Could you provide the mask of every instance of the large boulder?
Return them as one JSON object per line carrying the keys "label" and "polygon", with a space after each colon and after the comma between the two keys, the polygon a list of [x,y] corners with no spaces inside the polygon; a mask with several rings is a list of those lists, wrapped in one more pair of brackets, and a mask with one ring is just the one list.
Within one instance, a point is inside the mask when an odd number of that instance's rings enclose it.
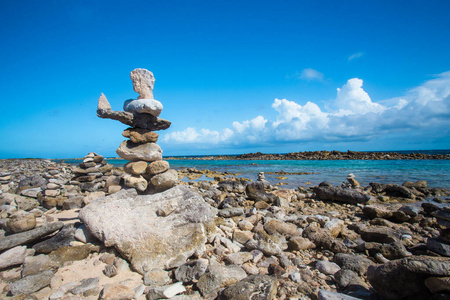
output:
{"label": "large boulder", "polygon": [[[80,212],[80,219],[92,233],[108,247],[114,246],[122,255],[130,261],[136,271],[142,274],[155,268],[166,269],[177,267],[185,263],[186,259],[195,253],[200,254],[205,250],[207,229],[215,213],[204,201],[202,197],[185,186],[177,186],[161,193],[152,195],[137,195],[135,189],[123,190],[109,196],[94,200]],[[167,212],[161,215],[161,211]]]}
{"label": "large boulder", "polygon": [[354,189],[348,189],[339,187],[319,186],[315,187],[313,191],[318,199],[323,200],[335,201],[352,204],[364,204],[370,201],[372,198],[370,195],[362,193]]}
{"label": "large boulder", "polygon": [[427,299],[431,297],[430,292],[425,284],[425,280],[430,277],[443,277],[450,276],[450,259],[446,258],[442,258],[425,256],[412,256],[414,257],[405,258],[388,262],[382,265],[377,266],[373,265],[369,266],[367,273],[367,278],[375,290],[385,299],[401,299],[405,298],[414,299]]}

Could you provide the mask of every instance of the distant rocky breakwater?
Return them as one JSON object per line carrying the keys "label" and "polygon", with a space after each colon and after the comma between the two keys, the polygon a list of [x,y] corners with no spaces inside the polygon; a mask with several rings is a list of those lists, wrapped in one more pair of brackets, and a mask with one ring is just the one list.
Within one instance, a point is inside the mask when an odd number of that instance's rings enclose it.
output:
{"label": "distant rocky breakwater", "polygon": [[450,159],[450,154],[435,154],[413,153],[381,152],[369,152],[349,151],[351,150],[345,152],[335,151],[314,151],[296,152],[284,154],[265,154],[260,152],[237,155],[220,155],[216,156],[186,157],[169,157],[166,159],[182,159],[205,160],[398,160],[439,159],[443,159],[447,160]]}

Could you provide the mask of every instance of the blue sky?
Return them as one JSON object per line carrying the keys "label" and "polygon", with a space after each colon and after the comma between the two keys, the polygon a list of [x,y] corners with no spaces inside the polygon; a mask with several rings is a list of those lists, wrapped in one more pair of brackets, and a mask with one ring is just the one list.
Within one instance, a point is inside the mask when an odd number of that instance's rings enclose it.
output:
{"label": "blue sky", "polygon": [[2,0],[0,4],[0,97],[2,106],[0,158],[39,157],[56,158],[81,157],[92,151],[111,157],[123,139],[121,132],[128,127],[116,121],[101,119],[96,116],[97,99],[103,91],[115,110],[122,110],[124,100],[137,98],[128,75],[135,68],[146,68],[153,72],[156,79],[154,95],[165,107],[160,117],[170,120],[173,126],[160,133],[159,143],[165,155],[232,154],[260,151],[268,153],[313,150],[379,150],[450,149],[450,32],[450,1],[116,1],[24,1]]}

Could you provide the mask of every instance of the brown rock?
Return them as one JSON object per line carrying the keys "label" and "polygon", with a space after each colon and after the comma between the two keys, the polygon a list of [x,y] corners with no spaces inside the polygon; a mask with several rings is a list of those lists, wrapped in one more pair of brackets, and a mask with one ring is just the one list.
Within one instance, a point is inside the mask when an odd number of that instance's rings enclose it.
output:
{"label": "brown rock", "polygon": [[8,227],[11,232],[16,233],[23,232],[35,228],[36,224],[36,219],[33,213],[29,213],[24,211],[19,211],[11,216],[8,221]]}
{"label": "brown rock", "polygon": [[316,247],[315,244],[308,239],[301,237],[297,236],[299,237],[294,237],[289,240],[288,244],[289,250],[302,250],[313,249]]}
{"label": "brown rock", "polygon": [[433,293],[446,292],[450,292],[450,277],[430,277],[425,280],[425,284],[428,289]]}
{"label": "brown rock", "polygon": [[129,299],[133,299],[134,297],[134,290],[126,286],[119,284],[107,284],[107,286],[106,284],[101,292],[99,299],[106,300],[116,300]]}
{"label": "brown rock", "polygon": [[270,234],[272,234],[276,233],[291,237],[296,236],[300,236],[300,232],[297,227],[297,226],[291,223],[288,223],[274,219],[268,222],[264,225],[264,229]]}
{"label": "brown rock", "polygon": [[148,163],[145,161],[138,161],[136,162],[130,162],[124,165],[124,171],[127,173],[135,175],[139,175],[143,173],[147,168]]}
{"label": "brown rock", "polygon": [[166,161],[153,161],[155,162],[151,162],[147,167],[146,172],[147,173],[151,175],[159,174],[167,171],[170,167],[168,162]]}
{"label": "brown rock", "polygon": [[122,134],[124,137],[128,137],[134,143],[146,143],[151,142],[156,143],[158,139],[159,135],[156,132],[145,129],[139,128],[127,128]]}

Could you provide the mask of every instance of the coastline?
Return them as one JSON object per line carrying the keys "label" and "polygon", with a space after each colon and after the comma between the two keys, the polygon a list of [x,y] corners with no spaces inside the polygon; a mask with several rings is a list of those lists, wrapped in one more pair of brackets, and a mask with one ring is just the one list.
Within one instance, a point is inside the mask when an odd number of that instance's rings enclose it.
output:
{"label": "coastline", "polygon": [[439,159],[450,160],[450,154],[429,154],[411,151],[413,153],[385,152],[373,152],[351,151],[349,150],[345,152],[335,151],[329,151],[323,150],[321,151],[315,151],[293,152],[285,154],[267,154],[259,152],[236,155],[199,156],[171,156],[165,157],[165,159],[172,160],[182,159],[191,160],[403,160]]}

